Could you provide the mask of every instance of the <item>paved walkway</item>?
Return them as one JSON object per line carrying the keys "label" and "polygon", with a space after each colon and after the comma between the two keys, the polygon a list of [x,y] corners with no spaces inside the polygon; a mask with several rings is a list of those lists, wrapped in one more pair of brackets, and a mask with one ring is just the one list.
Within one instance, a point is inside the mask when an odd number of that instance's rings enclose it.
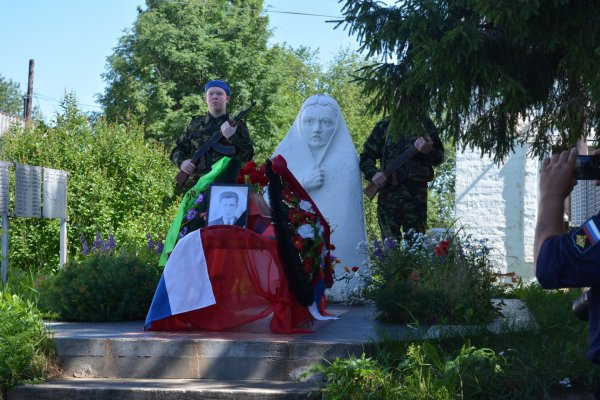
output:
{"label": "paved walkway", "polygon": [[[284,335],[271,332],[269,326],[270,316],[263,319],[232,330],[222,332],[200,331],[174,332],[148,332],[143,330],[143,321],[102,323],[84,323],[50,322],[47,325],[56,338],[167,338],[243,340],[305,342],[319,342],[357,344],[373,342],[385,338],[404,340],[420,338],[432,338],[462,332],[466,329],[480,329],[480,327],[450,326],[430,326],[418,327],[384,323],[376,320],[376,309],[372,306],[364,306],[356,307],[333,304],[326,309],[330,313],[336,315],[340,319],[325,321],[316,321],[313,326],[313,333]],[[526,307],[518,300],[504,300],[502,305],[504,317],[488,325],[488,329],[494,332],[535,329],[536,325]]]}
{"label": "paved walkway", "polygon": [[316,321],[312,328],[314,333],[284,335],[271,332],[269,326],[270,316],[263,319],[232,330],[222,332],[200,331],[174,332],[149,332],[143,330],[143,321],[100,323],[48,322],[47,326],[56,338],[154,338],[219,339],[233,340],[280,341],[320,342],[358,344],[371,342],[389,335],[398,338],[408,338],[413,336],[419,331],[394,324],[387,324],[377,321],[374,306],[354,307],[339,305],[332,305],[326,310],[340,318],[336,320],[324,321]]}

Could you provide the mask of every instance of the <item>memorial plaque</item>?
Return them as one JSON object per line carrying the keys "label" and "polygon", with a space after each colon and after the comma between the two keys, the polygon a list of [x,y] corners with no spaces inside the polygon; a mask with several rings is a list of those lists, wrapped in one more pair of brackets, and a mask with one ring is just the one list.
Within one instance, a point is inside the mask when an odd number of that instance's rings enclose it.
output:
{"label": "memorial plaque", "polygon": [[66,171],[44,168],[43,173],[43,216],[46,218],[55,218],[66,219],[66,206],[67,184],[67,173]]}
{"label": "memorial plaque", "polygon": [[16,164],[15,214],[19,217],[41,217],[41,187],[42,169],[41,167],[18,164]]}
{"label": "memorial plaque", "polygon": [[0,161],[0,214],[7,214],[9,206],[9,171],[11,163]]}

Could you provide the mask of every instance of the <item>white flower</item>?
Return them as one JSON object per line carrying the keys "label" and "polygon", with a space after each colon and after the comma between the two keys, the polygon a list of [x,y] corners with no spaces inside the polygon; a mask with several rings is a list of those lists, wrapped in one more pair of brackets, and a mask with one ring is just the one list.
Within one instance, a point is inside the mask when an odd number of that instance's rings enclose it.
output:
{"label": "white flower", "polygon": [[567,377],[560,381],[559,380],[559,384],[568,388],[572,386],[570,379],[570,378]]}
{"label": "white flower", "polygon": [[319,235],[319,236],[323,236],[324,232],[324,228],[320,223],[318,220],[315,225],[316,229],[317,227],[317,231]]}
{"label": "white flower", "polygon": [[308,212],[315,213],[312,207],[311,203],[305,200],[301,200],[299,203],[299,207],[303,210]]}
{"label": "white flower", "polygon": [[304,225],[299,226],[297,231],[298,235],[304,239],[313,239],[315,238],[314,231],[313,227],[311,225],[307,224],[302,224]]}

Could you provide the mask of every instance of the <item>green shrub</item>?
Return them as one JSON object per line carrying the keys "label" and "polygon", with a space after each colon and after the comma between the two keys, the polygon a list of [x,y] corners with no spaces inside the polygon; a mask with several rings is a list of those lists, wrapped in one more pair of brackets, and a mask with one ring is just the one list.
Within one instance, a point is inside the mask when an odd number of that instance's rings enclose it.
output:
{"label": "green shrub", "polygon": [[32,301],[25,301],[18,296],[7,291],[0,291],[0,399],[5,391],[14,386],[28,382],[34,382],[44,377],[53,367],[53,346],[45,328],[41,315]]}
{"label": "green shrub", "polygon": [[337,359],[328,366],[314,366],[311,370],[324,373],[327,379],[327,385],[323,391],[323,400],[352,399],[356,400],[369,399],[425,399],[450,400],[459,398],[466,399],[488,399],[505,392],[506,378],[504,371],[506,367],[506,361],[489,348],[477,348],[464,344],[456,357],[444,359],[436,347],[429,343],[409,345],[403,358],[394,366],[386,366],[372,358],[366,358],[364,354],[360,359],[353,357],[346,359]]}
{"label": "green shrub", "polygon": [[321,365],[315,365],[311,368],[311,372],[319,372],[324,373],[327,379],[327,385],[323,391],[323,400],[354,400],[365,399],[382,400],[386,399],[393,400],[398,399],[396,385],[392,378],[392,374],[380,366],[377,361],[371,358],[366,358],[364,353],[360,359],[353,357],[346,359],[337,359],[329,365],[325,366]]}
{"label": "green shrub", "polygon": [[456,236],[451,240],[433,243],[426,236],[417,234],[410,240],[405,240],[401,245],[393,239],[386,239],[382,242],[374,241],[367,249],[372,267],[372,276],[364,295],[373,299],[381,319],[392,322],[405,323],[437,324],[442,323],[487,323],[499,315],[498,310],[492,305],[491,300],[498,291],[493,285],[493,273],[489,257],[490,248],[482,241],[472,240],[469,236],[463,237]]}
{"label": "green shrub", "polygon": [[138,253],[127,252],[117,255],[101,252],[94,253],[77,262],[67,264],[63,270],[41,282],[39,289],[40,295],[39,307],[44,311],[57,313],[61,320],[74,321],[88,321],[93,322],[135,320],[144,319],[150,305],[162,271],[158,266],[156,256],[149,257],[144,250]]}
{"label": "green shrub", "polygon": [[[62,104],[63,111],[57,115],[54,126],[38,125],[10,131],[5,134],[0,149],[0,160],[16,162],[68,171],[67,198],[68,236],[67,244],[68,258],[73,261],[82,255],[78,244],[81,235],[91,242],[97,232],[112,232],[119,242],[144,246],[146,233],[164,234],[177,211],[178,201],[173,196],[175,168],[162,147],[144,141],[143,129],[135,125],[110,125],[101,119],[93,124],[77,109],[75,97],[67,95]],[[50,273],[59,270],[59,220],[40,218],[15,218],[10,221],[10,264],[26,271]],[[10,201],[14,205],[14,195]]]}

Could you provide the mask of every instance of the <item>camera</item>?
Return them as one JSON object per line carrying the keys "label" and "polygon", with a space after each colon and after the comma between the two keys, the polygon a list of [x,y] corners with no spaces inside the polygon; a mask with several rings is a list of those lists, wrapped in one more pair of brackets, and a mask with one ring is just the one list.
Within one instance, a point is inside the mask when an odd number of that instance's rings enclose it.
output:
{"label": "camera", "polygon": [[577,180],[600,180],[600,155],[581,155],[577,156],[573,178]]}
{"label": "camera", "polygon": [[586,290],[573,301],[572,306],[572,310],[579,319],[583,321],[588,321],[589,317],[589,290]]}

